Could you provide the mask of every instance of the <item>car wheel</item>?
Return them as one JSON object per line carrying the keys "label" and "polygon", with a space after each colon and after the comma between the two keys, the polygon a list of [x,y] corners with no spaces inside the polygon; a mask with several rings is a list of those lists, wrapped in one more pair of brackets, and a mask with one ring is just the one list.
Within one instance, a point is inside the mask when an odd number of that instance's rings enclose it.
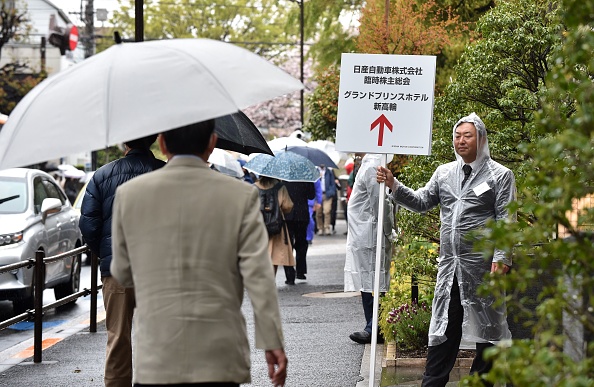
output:
{"label": "car wheel", "polygon": [[25,312],[30,309],[34,308],[35,284],[35,273],[33,273],[31,284],[30,289],[29,287],[29,292],[25,291],[21,297],[13,300],[13,312],[17,315],[21,314]]}
{"label": "car wheel", "polygon": [[[80,287],[81,265],[82,258],[81,257],[82,254],[77,254],[74,258],[72,265],[72,269],[70,277],[68,282],[59,285],[54,288],[54,292],[56,300],[58,300],[71,295],[78,292]],[[77,301],[76,299],[71,302],[73,303]]]}
{"label": "car wheel", "polygon": [[13,300],[13,311],[15,315],[18,315],[24,313],[28,310],[34,308],[34,284],[31,289],[31,293],[29,296],[25,296],[21,298]]}

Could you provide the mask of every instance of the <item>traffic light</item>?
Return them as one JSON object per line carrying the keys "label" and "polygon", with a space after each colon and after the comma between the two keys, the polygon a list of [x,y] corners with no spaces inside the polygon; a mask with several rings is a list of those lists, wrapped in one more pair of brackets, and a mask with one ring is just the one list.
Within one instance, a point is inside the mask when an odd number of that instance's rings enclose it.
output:
{"label": "traffic light", "polygon": [[48,42],[52,45],[60,49],[61,55],[65,55],[66,51],[72,51],[76,48],[78,41],[78,30],[76,26],[72,25],[65,28],[54,26],[51,30],[48,38]]}

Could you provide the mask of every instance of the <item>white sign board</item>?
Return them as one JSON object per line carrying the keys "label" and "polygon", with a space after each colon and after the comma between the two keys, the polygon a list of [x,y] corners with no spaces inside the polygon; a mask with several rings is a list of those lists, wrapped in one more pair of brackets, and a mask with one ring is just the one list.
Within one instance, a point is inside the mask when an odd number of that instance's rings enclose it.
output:
{"label": "white sign board", "polygon": [[384,154],[398,154],[427,155],[431,154],[431,142],[436,62],[436,56],[363,54],[342,54],[335,149],[345,152],[360,152]]}

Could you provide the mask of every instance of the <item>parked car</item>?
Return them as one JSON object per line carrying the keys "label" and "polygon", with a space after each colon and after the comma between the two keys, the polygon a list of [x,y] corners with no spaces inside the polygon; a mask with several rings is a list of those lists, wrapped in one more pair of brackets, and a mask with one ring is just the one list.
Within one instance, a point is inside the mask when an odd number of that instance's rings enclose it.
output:
{"label": "parked car", "polygon": [[[35,169],[15,168],[0,171],[0,266],[28,260],[35,257],[36,250],[42,251],[45,256],[53,256],[82,246],[82,237],[78,226],[80,214],[74,210],[61,187],[49,174]],[[22,268],[9,272],[0,274],[0,300],[12,300],[15,313],[20,313],[33,307],[34,283],[34,268]],[[45,288],[53,288],[57,300],[80,291],[81,254],[75,256],[47,264],[45,272]]]}
{"label": "parked car", "polygon": [[[78,194],[73,204],[72,204],[74,209],[75,209],[80,216],[81,213],[81,209],[87,186],[92,176],[93,172],[90,172],[90,176],[81,189]],[[91,263],[90,254],[83,254],[84,257],[83,262],[84,265],[91,265]],[[84,243],[84,238],[83,240],[83,245]]]}

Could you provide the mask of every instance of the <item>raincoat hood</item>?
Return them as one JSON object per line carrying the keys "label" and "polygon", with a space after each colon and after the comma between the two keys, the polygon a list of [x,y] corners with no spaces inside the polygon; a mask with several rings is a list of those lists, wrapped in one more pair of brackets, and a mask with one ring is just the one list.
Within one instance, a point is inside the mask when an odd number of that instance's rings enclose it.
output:
{"label": "raincoat hood", "polygon": [[[460,124],[468,122],[473,124],[476,130],[477,134],[477,156],[475,161],[480,161],[481,163],[485,159],[490,158],[490,153],[488,144],[487,131],[485,125],[478,115],[474,112],[469,115],[460,119],[453,127],[453,136],[452,140],[454,145],[456,133],[456,129]],[[464,164],[462,157],[457,153],[454,146],[454,151],[456,158],[459,163]]]}

